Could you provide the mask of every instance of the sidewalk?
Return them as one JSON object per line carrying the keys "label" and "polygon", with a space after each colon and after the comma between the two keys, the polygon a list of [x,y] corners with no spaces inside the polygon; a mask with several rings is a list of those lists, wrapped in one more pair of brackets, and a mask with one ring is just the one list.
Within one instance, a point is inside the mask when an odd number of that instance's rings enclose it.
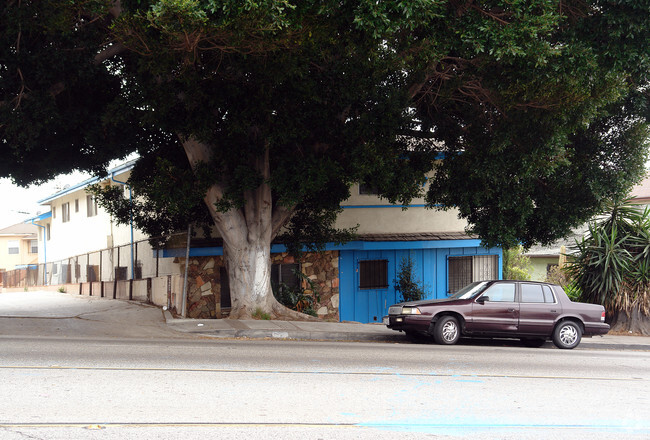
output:
{"label": "sidewalk", "polygon": [[[406,343],[410,342],[403,333],[391,330],[381,324],[366,324],[347,322],[316,322],[294,321],[251,320],[209,319],[202,320],[173,318],[170,312],[163,311],[168,328],[185,333],[202,334],[210,337],[221,338],[281,339],[298,340],[343,341],[354,341],[400,343]],[[578,348],[650,351],[650,337],[634,336],[605,335],[588,338],[583,338]]]}

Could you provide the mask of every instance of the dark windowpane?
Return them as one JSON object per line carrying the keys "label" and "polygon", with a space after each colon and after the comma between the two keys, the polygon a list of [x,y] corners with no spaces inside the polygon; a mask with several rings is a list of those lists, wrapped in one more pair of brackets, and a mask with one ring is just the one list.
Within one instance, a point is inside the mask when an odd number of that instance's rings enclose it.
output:
{"label": "dark windowpane", "polygon": [[453,294],[473,281],[472,272],[473,274],[473,260],[471,256],[466,257],[449,257],[449,294]]}
{"label": "dark windowpane", "polygon": [[359,262],[359,288],[364,289],[369,289],[388,288],[388,260],[367,260]]}
{"label": "dark windowpane", "polygon": [[229,285],[229,280],[227,272],[225,267],[220,267],[220,305],[222,309],[231,307],[231,299]]}
{"label": "dark windowpane", "polygon": [[273,288],[280,292],[284,286],[285,286],[294,291],[300,289],[300,280],[297,274],[299,270],[299,264],[293,263],[295,264],[273,264],[271,270],[271,280]]}
{"label": "dark windowpane", "polygon": [[378,191],[376,187],[375,186],[363,183],[359,183],[359,194],[362,195],[378,195]]}
{"label": "dark windowpane", "polygon": [[521,303],[545,303],[544,294],[542,290],[542,286],[538,285],[528,284],[523,283],[521,286]]}

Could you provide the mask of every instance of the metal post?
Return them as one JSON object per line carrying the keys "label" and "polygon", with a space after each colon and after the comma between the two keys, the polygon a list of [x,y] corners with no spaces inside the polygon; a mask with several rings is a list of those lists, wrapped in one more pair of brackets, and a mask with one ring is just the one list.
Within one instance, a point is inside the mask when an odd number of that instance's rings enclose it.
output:
{"label": "metal post", "polygon": [[187,238],[186,250],[185,265],[184,282],[182,298],[182,317],[185,318],[186,316],[187,308],[186,304],[187,300],[188,276],[189,259],[190,251],[191,226],[192,225],[188,225]]}

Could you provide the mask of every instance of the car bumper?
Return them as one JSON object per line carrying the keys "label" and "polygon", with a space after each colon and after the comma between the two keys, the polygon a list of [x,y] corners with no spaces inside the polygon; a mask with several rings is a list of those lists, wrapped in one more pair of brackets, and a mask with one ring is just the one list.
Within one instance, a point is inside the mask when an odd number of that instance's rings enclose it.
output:
{"label": "car bumper", "polygon": [[431,317],[430,316],[414,315],[391,315],[383,317],[383,323],[390,329],[398,331],[412,331],[425,332],[429,329]]}
{"label": "car bumper", "polygon": [[610,329],[610,325],[606,323],[585,323],[584,327],[584,335],[586,336],[603,335],[607,333]]}

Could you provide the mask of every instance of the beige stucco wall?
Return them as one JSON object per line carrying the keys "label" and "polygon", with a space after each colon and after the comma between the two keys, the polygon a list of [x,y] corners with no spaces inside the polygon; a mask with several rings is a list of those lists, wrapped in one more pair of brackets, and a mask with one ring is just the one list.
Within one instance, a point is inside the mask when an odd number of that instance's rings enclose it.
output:
{"label": "beige stucco wall", "polygon": [[530,256],[531,268],[531,280],[536,281],[545,281],[547,273],[547,264],[558,264],[559,258],[557,257],[534,257]]}
{"label": "beige stucco wall", "polygon": [[408,209],[404,210],[399,206],[390,205],[388,201],[380,198],[375,195],[360,195],[358,185],[353,185],[351,189],[351,197],[341,205],[344,209],[337,219],[336,226],[340,228],[351,228],[359,224],[358,234],[409,233],[462,232],[466,226],[466,222],[459,219],[457,210],[453,209],[442,211],[434,209],[427,209],[422,206],[426,203],[423,198],[414,199]]}
{"label": "beige stucco wall", "polygon": [[[5,236],[0,236],[0,268],[9,271],[14,270],[16,266],[22,265],[33,264],[37,263],[39,254],[31,253],[30,243],[33,238],[17,235],[7,235]],[[17,254],[9,254],[8,250],[10,242],[14,241],[18,241],[19,253]]]}

